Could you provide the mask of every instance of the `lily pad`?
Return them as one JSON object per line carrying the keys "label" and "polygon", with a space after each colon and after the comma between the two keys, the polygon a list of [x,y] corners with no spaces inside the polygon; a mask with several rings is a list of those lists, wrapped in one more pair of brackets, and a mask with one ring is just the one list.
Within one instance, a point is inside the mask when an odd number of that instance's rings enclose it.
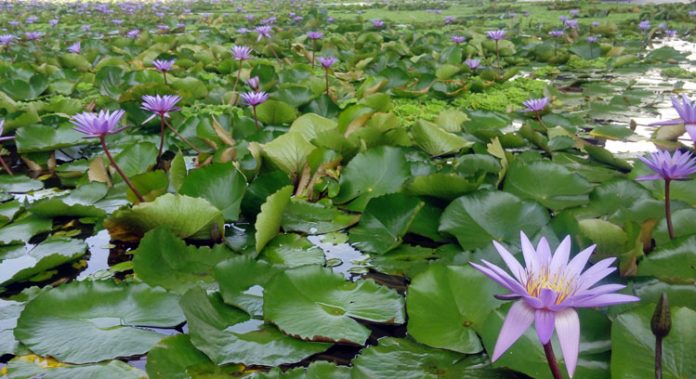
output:
{"label": "lily pad", "polygon": [[355,319],[381,323],[400,324],[404,322],[403,299],[394,291],[381,286],[370,280],[360,280],[356,282],[346,282],[342,276],[322,267],[314,266],[305,266],[287,270],[276,276],[269,282],[264,291],[264,318],[275,324],[284,332],[307,340],[343,342],[363,345],[370,334],[370,330],[356,321]]}
{"label": "lily pad", "polygon": [[505,182],[505,190],[525,199],[534,200],[551,209],[558,210],[583,205],[589,203],[589,194],[593,188],[591,184],[581,176],[572,172],[563,166],[552,162],[539,161],[527,164],[513,163],[510,167]]}
{"label": "lily pad", "polygon": [[35,378],[54,379],[91,379],[96,377],[106,379],[142,379],[146,378],[145,373],[138,369],[122,361],[116,360],[96,364],[76,365],[71,365],[58,362],[51,358],[46,358],[33,355],[26,355],[16,357],[9,361],[7,367],[8,375],[8,379],[31,379]]}
{"label": "lily pad", "polygon": [[312,203],[301,199],[293,198],[288,204],[283,214],[282,223],[282,227],[285,231],[300,232],[313,235],[330,233],[344,229],[353,225],[359,221],[360,215],[343,212],[324,203]]}
{"label": "lily pad", "polygon": [[134,252],[133,268],[138,278],[153,286],[159,286],[178,293],[183,293],[190,288],[198,285],[207,286],[213,286],[214,282],[212,272],[214,267],[220,262],[232,256],[232,252],[224,245],[216,245],[212,248],[206,247],[197,247],[188,245],[167,228],[159,227],[145,234],[138,247]]}
{"label": "lily pad", "polygon": [[209,359],[205,354],[198,350],[191,344],[189,335],[183,334],[174,335],[163,339],[148,353],[146,367],[148,375],[150,379],[195,379],[201,377],[227,377],[243,373],[243,366],[239,365],[234,365],[218,366]]}
{"label": "lily pad", "polygon": [[294,132],[290,132],[280,136],[263,146],[263,153],[266,158],[287,174],[293,177],[301,173],[307,162],[307,158],[316,147],[307,141],[302,134]]}
{"label": "lily pad", "polygon": [[223,216],[226,221],[233,221],[237,220],[239,216],[241,203],[246,189],[246,180],[243,174],[230,164],[212,164],[191,171],[183,180],[179,190],[179,194],[195,197],[200,197],[207,200],[213,205],[222,211]]}
{"label": "lily pad", "polygon": [[379,340],[378,346],[371,346],[363,350],[353,363],[352,378],[357,379],[389,378],[418,379],[438,379],[442,378],[453,379],[499,379],[508,378],[510,373],[485,367],[481,359],[474,356],[467,356],[450,351],[432,348],[404,339],[386,337]]}
{"label": "lily pad", "polygon": [[498,286],[470,266],[453,266],[433,265],[425,272],[415,277],[409,287],[407,298],[408,324],[408,332],[417,341],[433,347],[443,348],[467,354],[475,354],[481,352],[483,347],[474,329],[484,323],[490,312],[499,307],[500,303],[493,296],[501,291]]}
{"label": "lily pad", "polygon": [[262,316],[264,288],[269,280],[280,271],[280,270],[263,261],[258,261],[248,256],[241,256],[226,260],[215,267],[215,277],[220,287],[220,291],[224,302],[243,310],[253,316]]}
{"label": "lily pad", "polygon": [[520,229],[529,235],[533,235],[549,222],[549,216],[546,210],[537,203],[524,201],[511,194],[504,192],[481,191],[461,197],[453,201],[445,210],[442,215],[439,230],[453,235],[464,249],[471,250],[489,246],[493,240],[501,242],[518,242]]}
{"label": "lily pad", "polygon": [[0,262],[0,286],[29,279],[38,274],[66,263],[74,261],[84,255],[87,250],[87,246],[83,241],[74,239],[59,237],[54,237],[46,240],[32,248],[27,254],[14,258],[6,259]]}
{"label": "lily pad", "polygon": [[418,146],[432,156],[437,156],[455,153],[472,146],[473,142],[469,141],[463,137],[449,132],[441,128],[435,124],[420,120],[411,128],[411,135]]}
{"label": "lily pad", "polygon": [[201,288],[192,288],[181,298],[181,305],[187,318],[192,344],[203,352],[214,362],[219,365],[234,363],[240,363],[246,365],[255,365],[272,366],[297,362],[329,348],[330,344],[303,341],[283,334],[275,327],[260,320],[250,318],[248,314],[225,304],[219,294],[208,295]]}
{"label": "lily pad", "polygon": [[380,146],[356,155],[346,166],[340,177],[340,192],[332,199],[339,204],[344,204],[349,210],[362,211],[371,198],[399,191],[406,180],[410,175],[409,166],[403,151],[399,148]]}
{"label": "lily pad", "polygon": [[41,355],[49,355],[62,361],[79,364],[96,362],[146,353],[162,338],[160,334],[141,327],[172,327],[182,323],[184,318],[178,305],[178,297],[161,290],[142,285],[118,285],[110,281],[91,282],[86,280],[67,284],[42,293],[27,303],[17,322],[15,337],[34,352]]}
{"label": "lily pad", "polygon": [[42,189],[45,185],[39,180],[33,179],[27,176],[21,175],[0,175],[0,188],[3,192],[12,193],[25,193]]}
{"label": "lily pad", "polygon": [[[654,310],[654,304],[643,306],[635,310],[619,315],[612,324],[611,338],[612,342],[612,350],[611,371],[612,377],[623,378],[635,378],[654,377],[655,338],[650,329],[651,317]],[[671,311],[671,332],[663,339],[663,354],[662,365],[664,378],[690,378],[696,370],[696,362],[692,358],[693,352],[696,348],[696,311],[685,307],[673,307]],[[645,357],[648,359],[636,359],[636,357]]]}
{"label": "lily pad", "polygon": [[29,215],[24,217],[17,219],[12,223],[1,228],[0,229],[0,245],[6,245],[16,243],[25,243],[34,236],[38,234],[50,231],[52,228],[53,224],[51,219],[30,215]]}
{"label": "lily pad", "polygon": [[313,264],[322,266],[325,262],[325,257],[324,252],[305,237],[295,234],[284,234],[275,237],[264,249],[261,254],[262,258],[275,265],[290,267],[295,267]]}
{"label": "lily pad", "polygon": [[293,187],[287,186],[282,188],[267,198],[265,203],[261,207],[261,211],[258,215],[255,225],[256,233],[255,232],[256,248],[257,253],[262,251],[266,244],[278,234],[282,221],[284,211],[291,198]]}
{"label": "lily pad", "polygon": [[664,281],[675,283],[692,284],[696,284],[696,235],[689,238],[671,243],[660,248],[650,253],[640,262],[638,270],[639,275],[649,276],[653,276]]}
{"label": "lily pad", "polygon": [[0,356],[10,354],[15,354],[16,351],[19,345],[13,334],[13,331],[16,326],[17,319],[24,308],[24,304],[20,302],[4,300],[0,299]]}
{"label": "lily pad", "polygon": [[104,225],[108,230],[113,240],[138,241],[147,231],[163,225],[168,228],[175,234],[181,238],[187,238],[205,240],[214,239],[222,233],[224,220],[221,211],[204,199],[172,194],[164,194],[152,202],[141,203],[132,207],[119,210],[104,221]]}
{"label": "lily pad", "polygon": [[358,225],[350,230],[349,241],[362,251],[379,254],[383,254],[397,247],[402,243],[402,239],[409,229],[424,204],[420,199],[400,193],[373,198],[369,201]]}
{"label": "lily pad", "polygon": [[33,203],[29,206],[30,211],[37,215],[45,217],[74,216],[72,217],[104,217],[107,212],[93,205],[106,196],[108,189],[105,184],[96,182],[83,185],[75,189],[65,196],[55,197],[40,200]]}

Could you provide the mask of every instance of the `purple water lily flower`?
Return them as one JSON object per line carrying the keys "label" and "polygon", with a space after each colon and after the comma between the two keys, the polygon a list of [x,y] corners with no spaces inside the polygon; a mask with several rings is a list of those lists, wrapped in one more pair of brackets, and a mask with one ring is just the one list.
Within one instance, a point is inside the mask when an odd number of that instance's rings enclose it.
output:
{"label": "purple water lily flower", "polygon": [[142,99],[141,109],[154,113],[142,123],[147,123],[157,116],[165,118],[170,118],[170,112],[181,110],[176,104],[181,100],[181,96],[171,95],[166,95],[162,96],[158,95],[153,96],[145,95]]}
{"label": "purple water lily flower", "polygon": [[262,91],[260,92],[249,92],[241,94],[241,96],[245,103],[250,106],[255,107],[262,104],[268,100],[268,94]]}
{"label": "purple water lily flower", "polygon": [[252,21],[256,18],[255,17],[253,14],[247,14],[245,17],[246,20],[251,22]]}
{"label": "purple water lily flower", "polygon": [[681,103],[677,96],[672,96],[671,101],[674,108],[677,112],[680,118],[676,119],[652,123],[649,125],[654,126],[677,125],[683,123],[688,134],[693,142],[696,143],[696,102],[692,101],[684,94],[682,94]]}
{"label": "purple water lily flower", "polygon": [[444,20],[445,25],[448,25],[454,23],[454,21],[457,19],[453,16],[446,16],[445,15]]}
{"label": "purple water lily flower", "polygon": [[371,20],[371,22],[374,28],[380,29],[383,28],[385,26],[385,22],[383,20],[379,19],[375,19]]}
{"label": "purple water lily flower", "polygon": [[250,32],[250,30],[248,28],[242,27],[238,29],[237,28],[237,32],[241,34],[246,34]]}
{"label": "purple water lily flower", "polygon": [[75,54],[79,54],[81,51],[81,42],[79,41],[70,45],[67,49],[70,52]]}
{"label": "purple water lily flower", "polygon": [[75,130],[86,135],[89,138],[104,138],[106,135],[115,134],[125,129],[125,127],[119,127],[119,122],[125,113],[123,110],[119,110],[112,112],[103,110],[98,113],[84,112],[73,116],[70,122],[75,126]]}
{"label": "purple water lily flower", "polygon": [[81,26],[81,30],[84,32],[90,31],[91,29],[91,25],[87,24]]}
{"label": "purple water lily flower", "polygon": [[576,17],[578,16],[580,11],[578,10],[580,9],[571,9],[573,10],[569,10],[571,11],[569,12],[572,17]]}
{"label": "purple water lily flower", "polygon": [[499,41],[504,39],[506,34],[506,31],[502,29],[499,30],[489,31],[487,33],[488,38],[495,41]]}
{"label": "purple water lily flower", "polygon": [[260,88],[260,80],[258,76],[254,76],[247,81],[247,83],[252,90],[256,92],[258,92]]}
{"label": "purple water lily flower", "polygon": [[26,40],[30,41],[34,41],[40,39],[43,35],[43,33],[41,32],[26,32],[25,35]]}
{"label": "purple water lily flower", "polygon": [[560,30],[553,30],[548,33],[551,37],[558,38],[562,37],[564,35],[564,31]]}
{"label": "purple water lily flower", "polygon": [[6,35],[0,35],[0,45],[7,46],[8,46],[17,38],[13,35],[9,34],[4,34]]}
{"label": "purple water lily flower", "polygon": [[252,48],[245,46],[239,46],[235,45],[232,49],[233,55],[234,55],[234,59],[240,61],[249,60],[251,57]]}
{"label": "purple water lily flower", "polygon": [[175,60],[171,59],[173,60],[155,60],[152,62],[154,67],[159,71],[164,72],[172,71],[171,70],[175,62]]}
{"label": "purple water lily flower", "polygon": [[163,31],[167,31],[171,28],[168,25],[164,24],[161,24],[157,25],[158,30]]}
{"label": "purple water lily flower", "polygon": [[326,22],[330,24],[334,23],[335,19],[332,17],[328,17],[326,21]]}
{"label": "purple water lily flower", "polygon": [[28,17],[27,18],[25,21],[26,24],[31,24],[35,23],[38,19],[38,17],[33,15]]}
{"label": "purple water lily flower", "polygon": [[570,261],[571,241],[570,236],[566,236],[553,254],[546,238],[542,238],[536,248],[522,231],[520,235],[525,266],[521,265],[513,255],[502,245],[494,241],[494,246],[511,272],[512,276],[499,267],[485,260],[481,264],[469,263],[474,267],[510,292],[499,298],[517,300],[510,309],[499,334],[491,359],[495,362],[534,323],[537,336],[543,345],[548,345],[555,330],[558,337],[568,374],[572,377],[576,367],[579,352],[580,326],[578,315],[575,308],[600,307],[638,301],[638,297],[614,293],[626,286],[615,284],[608,284],[592,287],[616,269],[610,265],[616,260],[612,257],[601,260],[586,270],[584,268],[595,248],[593,245],[577,254]]}
{"label": "purple water lily flower", "polygon": [[319,31],[309,31],[311,32],[307,32],[307,38],[309,38],[311,40],[318,40],[323,38],[323,33]]}
{"label": "purple water lily flower", "polygon": [[651,25],[649,21],[647,20],[643,20],[638,24],[638,28],[642,31],[646,31],[650,29]]}
{"label": "purple water lily flower", "polygon": [[689,152],[683,153],[677,150],[672,156],[668,151],[660,151],[652,153],[649,157],[639,157],[639,159],[649,167],[654,173],[654,174],[637,177],[636,180],[674,180],[678,181],[689,180],[691,175],[696,174],[696,157]]}
{"label": "purple water lily flower", "polygon": [[455,43],[456,44],[460,44],[464,42],[465,42],[466,38],[465,36],[458,35],[454,35],[452,36],[451,37],[451,41]]}
{"label": "purple water lily flower", "polygon": [[598,37],[596,36],[588,36],[586,39],[587,42],[590,43],[596,43],[598,41]]}
{"label": "purple water lily flower", "polygon": [[477,69],[480,66],[480,62],[481,63],[479,59],[467,59],[463,62],[467,65],[468,68],[472,70],[472,71]]}
{"label": "purple water lily flower", "polygon": [[334,64],[338,61],[338,59],[332,56],[329,56],[325,57],[319,57],[318,59],[321,65],[324,69],[328,69]]}
{"label": "purple water lily flower", "polygon": [[272,38],[271,37],[271,33],[270,35],[272,29],[271,26],[259,26],[255,28],[255,30],[258,34],[257,41],[258,42],[265,38],[268,39]]}
{"label": "purple water lily flower", "polygon": [[522,111],[527,112],[534,112],[538,113],[543,111],[549,103],[549,98],[547,97],[537,99],[530,99],[523,102],[523,105],[527,108]]}
{"label": "purple water lily flower", "polygon": [[138,37],[140,33],[140,30],[136,29],[131,29],[133,30],[128,31],[126,35],[127,35],[128,38],[134,39]]}
{"label": "purple water lily flower", "polygon": [[593,21],[591,24],[592,27],[595,28],[599,26],[601,24],[597,21]]}
{"label": "purple water lily flower", "polygon": [[676,36],[677,35],[677,31],[673,29],[669,29],[666,31],[666,35],[668,38],[672,38]]}
{"label": "purple water lily flower", "polygon": [[268,94],[263,91],[253,92],[248,92],[241,94],[241,97],[247,105],[251,106],[254,117],[255,125],[257,130],[261,130],[260,129],[257,113],[257,107],[263,103],[268,100]]}
{"label": "purple water lily flower", "polygon": [[564,22],[564,26],[569,29],[577,29],[578,27],[578,22],[577,20],[573,20],[569,19]]}
{"label": "purple water lily flower", "polygon": [[562,24],[563,22],[565,25],[565,23],[569,18],[568,16],[562,15],[558,17]]}
{"label": "purple water lily flower", "polygon": [[119,26],[123,24],[124,21],[121,19],[114,19],[110,21],[115,25]]}
{"label": "purple water lily flower", "polygon": [[12,20],[8,22],[9,25],[15,27],[13,26],[18,26],[20,24],[19,21],[13,20]]}
{"label": "purple water lily flower", "polygon": [[688,12],[688,15],[692,17],[696,16],[696,10],[692,10]]}
{"label": "purple water lily flower", "polygon": [[54,26],[58,25],[59,21],[58,19],[51,19],[50,21],[49,19],[49,25],[52,27],[56,27]]}
{"label": "purple water lily flower", "polygon": [[666,30],[668,27],[667,23],[660,23],[658,26],[659,29]]}

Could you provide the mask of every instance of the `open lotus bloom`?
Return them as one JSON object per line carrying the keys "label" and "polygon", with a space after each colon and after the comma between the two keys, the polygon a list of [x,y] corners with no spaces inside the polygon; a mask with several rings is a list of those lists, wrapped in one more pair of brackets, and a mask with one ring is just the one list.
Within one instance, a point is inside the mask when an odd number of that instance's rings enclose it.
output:
{"label": "open lotus bloom", "polygon": [[673,107],[677,112],[680,118],[659,122],[651,123],[650,126],[656,126],[675,125],[683,123],[688,134],[692,141],[696,143],[696,102],[692,101],[683,93],[680,101],[679,97],[673,95],[671,99]]}
{"label": "open lotus bloom", "polygon": [[492,355],[492,361],[497,360],[533,323],[540,342],[544,345],[549,343],[555,329],[558,337],[568,374],[572,377],[576,366],[579,352],[580,326],[578,315],[574,308],[599,307],[637,301],[639,297],[613,293],[626,287],[618,284],[606,284],[592,287],[616,269],[611,266],[616,258],[608,258],[600,261],[583,271],[595,247],[594,245],[582,251],[570,260],[571,241],[569,235],[562,241],[553,255],[547,239],[542,237],[536,249],[525,234],[521,232],[522,253],[524,258],[524,266],[502,245],[494,241],[494,246],[506,264],[512,275],[501,268],[485,260],[481,264],[471,263],[471,265],[509,291],[509,294],[499,295],[501,299],[517,300],[512,306],[503,324]]}

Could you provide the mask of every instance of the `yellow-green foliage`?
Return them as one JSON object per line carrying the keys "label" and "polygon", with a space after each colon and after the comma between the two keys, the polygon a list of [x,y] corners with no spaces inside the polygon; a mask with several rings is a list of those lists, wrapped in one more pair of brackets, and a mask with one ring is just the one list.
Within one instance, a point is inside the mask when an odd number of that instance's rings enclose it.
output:
{"label": "yellow-green foliage", "polygon": [[400,98],[402,99],[392,99],[394,106],[392,111],[403,123],[410,124],[418,120],[432,121],[438,116],[440,112],[449,107],[446,101],[434,99],[429,99],[426,101],[422,101],[418,99]]}
{"label": "yellow-green foliage", "polygon": [[506,82],[502,84],[491,87],[480,93],[467,93],[456,99],[454,103],[458,108],[469,109],[475,109],[504,112],[510,109],[517,109],[522,108],[522,102],[528,99],[543,97],[543,92],[547,85],[544,81],[524,78],[518,78],[518,79]]}

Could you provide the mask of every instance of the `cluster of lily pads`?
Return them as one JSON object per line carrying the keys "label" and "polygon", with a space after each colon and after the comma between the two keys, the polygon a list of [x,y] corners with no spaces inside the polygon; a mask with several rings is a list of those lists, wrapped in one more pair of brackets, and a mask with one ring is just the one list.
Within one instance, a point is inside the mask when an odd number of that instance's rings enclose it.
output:
{"label": "cluster of lily pads", "polygon": [[[289,0],[257,1],[200,1],[89,3],[0,2],[0,378],[394,378],[596,378],[653,377],[658,367],[664,378],[691,377],[696,369],[689,354],[696,349],[696,180],[696,107],[688,95],[695,73],[689,55],[677,48],[693,39],[696,13],[687,5],[586,4],[493,2],[333,3]],[[612,144],[648,144],[651,154],[609,149]],[[660,112],[677,113],[678,119],[664,121]],[[645,81],[650,71],[659,79]]]}

